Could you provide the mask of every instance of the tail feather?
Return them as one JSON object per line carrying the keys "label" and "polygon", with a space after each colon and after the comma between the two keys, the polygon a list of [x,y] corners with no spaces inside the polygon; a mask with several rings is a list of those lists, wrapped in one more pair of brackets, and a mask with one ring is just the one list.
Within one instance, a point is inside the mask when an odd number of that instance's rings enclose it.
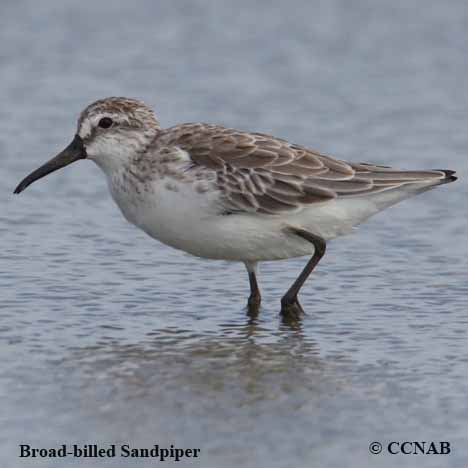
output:
{"label": "tail feather", "polygon": [[[329,209],[327,204],[314,209],[314,218],[310,229],[317,229],[317,225],[327,227],[318,232],[322,237],[329,239],[352,231],[352,228],[360,224],[377,213],[404,200],[432,189],[442,184],[450,183],[456,180],[455,171],[449,170],[405,171],[399,171],[392,168],[362,163],[351,165],[355,171],[355,177],[350,180],[353,182],[352,189],[345,187],[346,181],[340,181],[340,186],[336,185],[332,187],[337,195],[333,202],[336,208],[336,213]],[[337,181],[329,181],[330,186]],[[362,184],[362,190],[358,185]]]}
{"label": "tail feather", "polygon": [[445,177],[442,179],[441,183],[450,183],[455,181],[459,178],[456,176],[455,177],[456,171],[450,170],[446,170],[438,169],[440,170],[435,170],[435,171],[443,173]]}
{"label": "tail feather", "polygon": [[374,187],[381,187],[387,189],[391,189],[393,185],[396,188],[403,185],[437,185],[452,182],[456,180],[455,171],[441,169],[417,171],[413,170],[409,171],[403,170],[399,170],[389,167],[376,165],[368,163],[361,163],[357,164],[352,164],[356,178],[372,181]]}
{"label": "tail feather", "polygon": [[438,170],[412,171],[398,170],[388,167],[379,166],[365,163],[351,165],[355,172],[354,176],[345,180],[325,180],[320,178],[320,175],[311,180],[314,187],[318,187],[325,188],[332,191],[339,197],[360,197],[383,192],[397,192],[416,193],[428,190],[436,186],[458,180],[455,175],[455,171],[447,170]]}
{"label": "tail feather", "polygon": [[403,180],[399,184],[392,187],[387,186],[386,189],[379,194],[376,194],[375,200],[380,209],[385,208],[415,195],[420,194],[433,189],[440,185],[441,185],[453,182],[458,178],[454,175],[456,171],[448,170],[435,170],[420,172],[421,177],[410,180]]}

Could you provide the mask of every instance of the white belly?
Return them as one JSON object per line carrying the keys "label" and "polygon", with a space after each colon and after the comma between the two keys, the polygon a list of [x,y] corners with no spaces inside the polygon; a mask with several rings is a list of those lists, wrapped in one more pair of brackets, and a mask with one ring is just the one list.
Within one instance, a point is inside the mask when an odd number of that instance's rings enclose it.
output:
{"label": "white belly", "polygon": [[283,259],[313,253],[313,246],[302,239],[292,236],[285,231],[286,224],[282,217],[274,216],[242,214],[220,215],[219,192],[198,193],[190,183],[170,184],[172,188],[168,188],[161,182],[154,186],[154,191],[146,191],[139,194],[123,190],[120,185],[109,183],[111,194],[127,220],[140,228],[152,237],[170,246],[187,252],[196,256],[217,259],[247,261]]}
{"label": "white belly", "polygon": [[149,191],[142,190],[139,195],[133,191],[126,191],[120,186],[109,181],[112,196],[128,221],[136,225],[152,237],[170,246],[200,257],[216,259],[243,261],[252,261],[277,260],[313,254],[314,248],[311,243],[291,233],[288,226],[301,228],[320,236],[327,240],[351,231],[353,226],[360,223],[378,210],[374,203],[365,200],[345,201],[334,200],[324,203],[310,205],[297,213],[281,215],[241,214],[220,215],[222,210],[219,205],[220,193],[216,191],[200,192],[190,183],[171,180],[168,185],[164,179],[154,183]]}

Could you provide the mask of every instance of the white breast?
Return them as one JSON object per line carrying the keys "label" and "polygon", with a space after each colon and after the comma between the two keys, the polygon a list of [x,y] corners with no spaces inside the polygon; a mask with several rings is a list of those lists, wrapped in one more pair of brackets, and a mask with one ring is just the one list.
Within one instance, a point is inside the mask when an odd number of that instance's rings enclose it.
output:
{"label": "white breast", "polygon": [[222,209],[220,202],[221,192],[212,189],[207,191],[201,190],[196,184],[178,180],[169,176],[153,181],[149,187],[130,186],[118,175],[114,174],[108,181],[112,196],[127,220],[140,228],[152,237],[170,246],[200,257],[238,261],[278,259],[313,253],[313,247],[303,240],[294,238],[284,232],[285,223],[280,217],[256,215],[221,215]]}
{"label": "white breast", "polygon": [[312,254],[314,250],[313,245],[288,231],[287,226],[300,227],[328,239],[350,232],[353,225],[358,224],[378,210],[366,200],[344,201],[340,202],[334,201],[312,205],[296,213],[282,215],[242,214],[222,215],[221,194],[215,187],[201,186],[195,181],[184,180],[168,175],[146,183],[133,180],[115,174],[108,179],[111,194],[127,220],[140,228],[152,237],[170,246],[187,252],[196,256],[217,259],[244,261],[276,260]]}
{"label": "white breast", "polygon": [[138,190],[125,184],[123,180],[115,176],[109,180],[109,185],[112,196],[127,220],[142,229],[149,235],[170,246],[184,250],[195,255],[204,256],[209,250],[209,227],[219,211],[217,203],[220,193],[213,191],[204,191],[194,184],[181,181],[169,176],[150,182],[149,186],[139,185]]}

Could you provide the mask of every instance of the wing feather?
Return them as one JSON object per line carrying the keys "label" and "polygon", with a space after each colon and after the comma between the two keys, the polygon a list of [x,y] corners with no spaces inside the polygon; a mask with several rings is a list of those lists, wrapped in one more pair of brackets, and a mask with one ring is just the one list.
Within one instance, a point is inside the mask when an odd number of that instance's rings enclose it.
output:
{"label": "wing feather", "polygon": [[176,146],[186,151],[192,160],[194,167],[201,168],[215,172],[217,185],[224,197],[224,204],[227,210],[275,214],[300,210],[305,205],[325,202],[340,197],[355,197],[397,188],[405,184],[422,183],[445,178],[443,171],[400,171],[384,166],[375,165],[368,163],[349,163],[266,134],[245,132],[214,125],[197,123],[179,125],[163,131],[157,140],[166,146]]}

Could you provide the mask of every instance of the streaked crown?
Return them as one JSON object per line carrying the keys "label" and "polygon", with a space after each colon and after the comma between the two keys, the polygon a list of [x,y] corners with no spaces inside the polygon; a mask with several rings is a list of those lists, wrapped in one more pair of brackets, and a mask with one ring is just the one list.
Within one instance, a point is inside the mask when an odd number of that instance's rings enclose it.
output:
{"label": "streaked crown", "polygon": [[160,126],[153,110],[140,100],[123,97],[108,97],[94,102],[87,106],[81,113],[78,120],[78,132],[83,139],[89,138],[92,134],[94,129],[99,126],[100,120],[107,117],[111,119],[113,124],[129,128],[155,128],[159,130]]}

